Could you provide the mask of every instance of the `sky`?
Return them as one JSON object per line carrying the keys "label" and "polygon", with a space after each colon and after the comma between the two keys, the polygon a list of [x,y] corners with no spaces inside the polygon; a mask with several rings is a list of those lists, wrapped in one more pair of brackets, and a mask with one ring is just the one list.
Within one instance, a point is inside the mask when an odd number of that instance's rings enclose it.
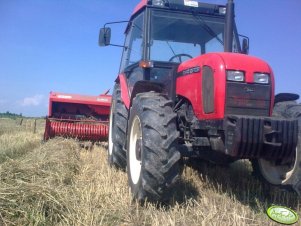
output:
{"label": "sky", "polygon": [[[122,49],[117,47],[98,47],[98,40],[99,29],[107,22],[128,20],[134,8],[140,0],[0,0],[0,112],[8,111],[27,116],[45,116],[48,111],[48,97],[50,91],[91,95],[98,95],[113,87],[116,78],[118,74]],[[301,0],[234,0],[236,12],[236,21],[239,33],[248,36],[250,40],[250,55],[258,57],[268,62],[273,69],[276,81],[276,93],[283,92],[293,92],[301,95],[301,73],[299,69],[301,65],[301,12]],[[123,44],[125,24],[112,26],[112,44]],[[204,0],[203,2],[218,4],[225,4],[227,0]]]}

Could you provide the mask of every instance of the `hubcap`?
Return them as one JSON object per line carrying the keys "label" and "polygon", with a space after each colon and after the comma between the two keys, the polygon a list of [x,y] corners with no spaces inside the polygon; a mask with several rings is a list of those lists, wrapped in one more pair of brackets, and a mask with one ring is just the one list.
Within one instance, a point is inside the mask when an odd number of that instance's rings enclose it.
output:
{"label": "hubcap", "polygon": [[142,144],[141,146],[142,140],[142,136],[140,119],[136,116],[135,117],[132,123],[131,128],[129,143],[129,165],[130,173],[133,184],[137,184],[139,180],[141,171],[141,158]]}
{"label": "hubcap", "polygon": [[141,161],[141,144],[142,140],[141,139],[137,139],[136,144],[136,156],[137,160]]}

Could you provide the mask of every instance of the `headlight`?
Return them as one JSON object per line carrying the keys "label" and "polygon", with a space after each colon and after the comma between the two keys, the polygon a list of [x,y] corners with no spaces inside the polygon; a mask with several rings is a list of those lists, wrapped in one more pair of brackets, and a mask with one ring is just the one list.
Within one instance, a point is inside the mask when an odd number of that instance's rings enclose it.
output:
{"label": "headlight", "polygon": [[227,71],[227,80],[230,81],[240,82],[244,82],[245,78],[244,72],[240,71]]}
{"label": "headlight", "polygon": [[269,84],[269,79],[270,81],[269,77],[269,74],[261,73],[254,73],[254,83],[265,84]]}
{"label": "headlight", "polygon": [[158,6],[164,7],[165,6],[165,2],[162,0],[153,0],[152,3],[153,5]]}
{"label": "headlight", "polygon": [[219,7],[219,14],[225,15],[226,13],[226,7]]}

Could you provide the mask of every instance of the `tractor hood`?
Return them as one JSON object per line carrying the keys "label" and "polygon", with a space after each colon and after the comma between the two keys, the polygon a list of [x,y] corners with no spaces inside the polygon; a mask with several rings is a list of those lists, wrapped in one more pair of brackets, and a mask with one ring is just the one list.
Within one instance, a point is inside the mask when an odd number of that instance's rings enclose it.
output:
{"label": "tractor hood", "polygon": [[272,70],[270,66],[264,61],[256,57],[235,53],[208,53],[182,63],[178,68],[178,72],[181,72],[193,67],[200,66],[198,67],[208,66],[212,67],[214,70],[227,71],[225,70],[241,71],[245,73],[245,82],[249,83],[253,83],[253,77],[254,73],[265,73],[271,75],[271,81],[275,80],[274,79]]}
{"label": "tractor hood", "polygon": [[[176,85],[176,92],[178,96],[182,96],[191,101],[195,113],[198,118],[207,119],[223,119],[227,111],[227,101],[237,109],[242,102],[250,108],[245,112],[252,111],[253,105],[262,106],[262,109],[258,109],[258,116],[264,111],[270,115],[274,100],[274,76],[271,67],[264,61],[258,58],[242,54],[234,53],[208,53],[182,63],[179,67]],[[229,98],[231,95],[234,97],[230,101]]]}

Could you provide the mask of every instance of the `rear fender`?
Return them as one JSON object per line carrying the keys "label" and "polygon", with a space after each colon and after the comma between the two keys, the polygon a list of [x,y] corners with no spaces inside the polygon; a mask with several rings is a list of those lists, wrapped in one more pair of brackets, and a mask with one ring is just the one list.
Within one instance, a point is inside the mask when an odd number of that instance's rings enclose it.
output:
{"label": "rear fender", "polygon": [[281,102],[290,101],[295,101],[299,99],[299,95],[298,94],[290,93],[280,93],[275,96],[275,100],[274,104]]}
{"label": "rear fender", "polygon": [[127,109],[129,109],[131,105],[133,98],[139,93],[149,92],[153,91],[159,93],[165,93],[164,85],[159,83],[144,80],[138,81],[136,82],[133,88],[131,94],[127,83],[127,81],[126,77],[124,74],[120,74],[116,80],[115,81],[115,82],[119,82],[121,90],[121,98],[125,105]]}
{"label": "rear fender", "polygon": [[126,76],[124,74],[120,74],[116,80],[115,82],[119,82],[120,83],[121,93],[121,98],[125,105],[128,110],[130,106],[130,97],[127,83]]}

